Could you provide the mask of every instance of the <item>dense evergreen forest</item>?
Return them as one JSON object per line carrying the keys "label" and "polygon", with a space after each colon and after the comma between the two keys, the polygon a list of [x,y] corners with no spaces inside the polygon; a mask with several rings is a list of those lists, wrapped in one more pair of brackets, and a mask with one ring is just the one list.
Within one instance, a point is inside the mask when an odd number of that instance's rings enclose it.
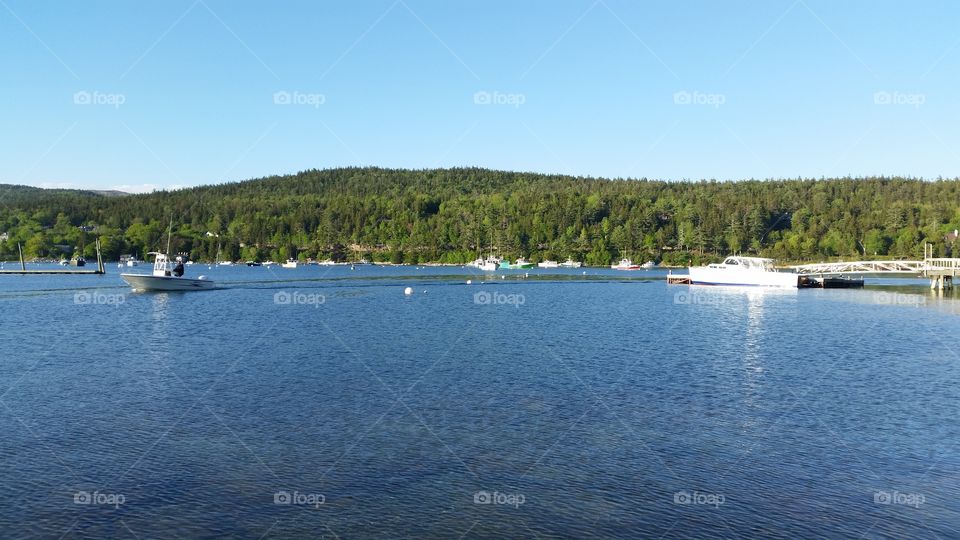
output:
{"label": "dense evergreen forest", "polygon": [[392,170],[373,168],[340,168],[140,195],[0,186],[0,260],[16,260],[19,242],[27,258],[59,259],[79,251],[92,257],[94,238],[99,237],[107,260],[166,248],[168,226],[173,225],[172,249],[199,261],[223,260],[358,259],[411,263],[435,262],[462,263],[491,252],[512,258],[523,255],[533,260],[574,258],[590,265],[607,265],[621,257],[681,264],[715,259],[729,253],[759,254],[787,261],[922,256],[924,243],[932,243],[938,256],[958,252],[950,233],[960,227],[960,180],[926,181],[902,178],[849,178],[814,180],[664,182],[644,180],[613,180],[474,169]]}

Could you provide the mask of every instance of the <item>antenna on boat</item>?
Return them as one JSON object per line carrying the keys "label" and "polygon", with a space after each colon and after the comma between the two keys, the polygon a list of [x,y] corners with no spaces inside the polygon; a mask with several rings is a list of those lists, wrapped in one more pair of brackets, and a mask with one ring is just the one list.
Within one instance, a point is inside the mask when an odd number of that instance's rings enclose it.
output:
{"label": "antenna on boat", "polygon": [[168,239],[166,252],[168,259],[169,257],[170,249],[171,245],[172,227],[173,216],[171,215],[170,222],[168,228]]}

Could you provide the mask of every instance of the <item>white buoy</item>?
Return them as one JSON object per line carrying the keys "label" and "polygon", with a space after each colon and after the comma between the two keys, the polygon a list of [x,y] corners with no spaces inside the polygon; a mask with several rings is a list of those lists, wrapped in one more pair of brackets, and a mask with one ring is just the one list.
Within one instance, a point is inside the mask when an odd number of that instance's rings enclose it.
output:
{"label": "white buoy", "polygon": [[505,279],[505,276],[502,275],[501,278],[502,280]]}
{"label": "white buoy", "polygon": [[406,287],[404,290],[404,294],[408,296],[412,295],[413,294],[413,290],[412,287]]}
{"label": "white buoy", "polygon": [[471,285],[472,284],[472,280],[470,280],[468,279],[466,283],[467,285]]}

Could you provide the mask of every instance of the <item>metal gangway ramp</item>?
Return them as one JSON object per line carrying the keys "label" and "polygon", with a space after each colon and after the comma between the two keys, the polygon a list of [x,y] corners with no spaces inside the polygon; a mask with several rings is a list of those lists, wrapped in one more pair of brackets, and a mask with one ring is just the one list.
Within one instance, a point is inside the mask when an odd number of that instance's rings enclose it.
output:
{"label": "metal gangway ramp", "polygon": [[799,265],[788,267],[804,276],[853,275],[869,274],[874,275],[919,276],[930,278],[932,289],[951,289],[953,285],[953,278],[960,275],[960,258],[926,258],[922,260],[891,260],[835,262]]}

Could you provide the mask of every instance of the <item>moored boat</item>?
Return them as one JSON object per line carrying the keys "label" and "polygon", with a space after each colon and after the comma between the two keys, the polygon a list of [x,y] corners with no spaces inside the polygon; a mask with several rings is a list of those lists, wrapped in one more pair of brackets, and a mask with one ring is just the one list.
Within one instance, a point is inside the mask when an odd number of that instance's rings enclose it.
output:
{"label": "moored boat", "polygon": [[798,288],[799,274],[792,272],[780,272],[775,269],[773,259],[755,257],[729,256],[721,263],[716,263],[698,267],[690,267],[688,271],[691,284],[712,285],[753,286],[787,288]]}
{"label": "moored boat", "polygon": [[611,265],[611,269],[620,270],[637,270],[641,268],[641,266],[633,263],[631,259],[627,258],[623,258],[616,265]]}
{"label": "moored boat", "polygon": [[572,259],[568,258],[565,262],[561,263],[560,264],[561,267],[568,268],[580,268],[583,264],[579,261],[573,261]]}
{"label": "moored boat", "polygon": [[539,268],[557,268],[561,265],[556,261],[550,260],[546,260],[537,264],[538,269]]}
{"label": "moored boat", "polygon": [[283,268],[289,268],[294,269],[298,267],[298,263],[297,260],[290,258],[285,262],[281,264],[282,269]]}
{"label": "moored boat", "polygon": [[511,267],[511,269],[528,269],[534,267],[534,263],[527,260],[523,257],[519,257],[514,263]]}

